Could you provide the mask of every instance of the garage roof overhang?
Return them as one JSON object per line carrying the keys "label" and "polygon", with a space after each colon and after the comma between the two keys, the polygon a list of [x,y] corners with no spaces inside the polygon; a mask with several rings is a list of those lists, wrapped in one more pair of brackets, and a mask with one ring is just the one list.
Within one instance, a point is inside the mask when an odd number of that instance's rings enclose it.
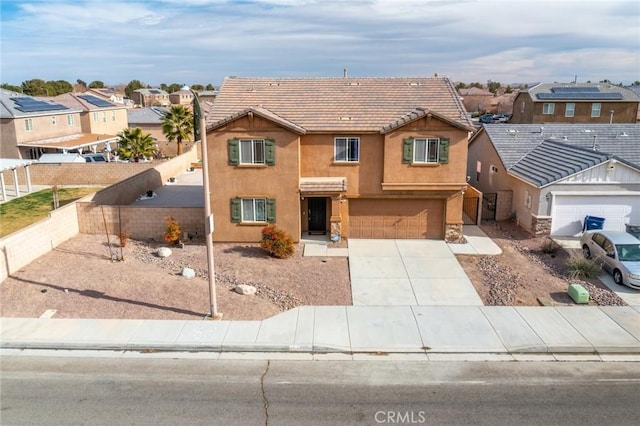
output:
{"label": "garage roof overhang", "polygon": [[382,182],[382,189],[386,191],[408,191],[406,190],[415,191],[461,191],[465,190],[467,186],[467,182],[459,183],[427,183],[423,182],[415,183],[388,183]]}

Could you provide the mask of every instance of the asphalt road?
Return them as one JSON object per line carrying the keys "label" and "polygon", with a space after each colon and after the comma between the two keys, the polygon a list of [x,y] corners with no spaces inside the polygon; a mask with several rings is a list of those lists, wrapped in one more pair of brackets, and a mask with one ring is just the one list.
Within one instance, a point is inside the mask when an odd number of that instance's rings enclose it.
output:
{"label": "asphalt road", "polygon": [[425,362],[399,361],[276,361],[165,359],[57,358],[10,356],[0,358],[0,424],[5,425],[148,425],[346,425],[350,424],[509,425],[603,425],[637,425],[640,418],[640,365],[636,363],[566,362]]}

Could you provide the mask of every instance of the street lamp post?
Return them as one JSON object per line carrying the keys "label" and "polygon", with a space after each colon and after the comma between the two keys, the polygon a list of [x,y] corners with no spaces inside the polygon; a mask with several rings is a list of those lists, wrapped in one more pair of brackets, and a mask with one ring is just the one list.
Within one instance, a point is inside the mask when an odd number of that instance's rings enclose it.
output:
{"label": "street lamp post", "polygon": [[215,268],[213,246],[214,219],[211,211],[209,178],[208,165],[208,157],[206,135],[206,125],[205,118],[202,112],[197,94],[194,92],[193,108],[194,116],[194,122],[195,140],[200,136],[201,143],[203,179],[204,201],[205,231],[205,237],[207,256],[209,291],[209,304],[210,308],[209,315],[210,319],[222,319],[222,313],[217,312],[217,306],[215,282]]}

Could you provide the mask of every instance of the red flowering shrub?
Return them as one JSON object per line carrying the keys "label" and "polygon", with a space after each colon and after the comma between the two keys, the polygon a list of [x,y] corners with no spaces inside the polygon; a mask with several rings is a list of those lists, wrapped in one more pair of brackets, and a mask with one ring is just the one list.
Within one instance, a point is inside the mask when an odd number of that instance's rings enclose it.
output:
{"label": "red flowering shrub", "polygon": [[275,225],[265,227],[262,231],[261,248],[267,251],[272,256],[278,258],[287,258],[293,256],[295,248],[293,240],[291,236],[281,229],[277,229]]}

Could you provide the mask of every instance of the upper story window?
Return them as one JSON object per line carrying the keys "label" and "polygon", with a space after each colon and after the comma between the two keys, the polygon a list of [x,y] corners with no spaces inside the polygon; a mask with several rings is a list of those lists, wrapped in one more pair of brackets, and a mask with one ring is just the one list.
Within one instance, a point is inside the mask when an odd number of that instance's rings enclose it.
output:
{"label": "upper story window", "polygon": [[93,112],[93,122],[98,122],[99,120],[99,116],[98,112]]}
{"label": "upper story window", "polygon": [[54,127],[57,123],[57,117],[55,116],[53,116],[51,117],[52,121],[52,125],[54,125]]}
{"label": "upper story window", "polygon": [[74,119],[73,115],[69,115],[71,114],[67,115],[67,122],[69,126],[75,125],[74,124]]}
{"label": "upper story window", "polygon": [[26,120],[25,118],[25,128],[27,132],[33,131],[33,122],[31,118],[27,118]]}
{"label": "upper story window", "polygon": [[414,163],[438,163],[439,148],[439,144],[440,140],[436,138],[432,138],[426,139],[418,138],[414,139],[413,160]]}
{"label": "upper story window", "polygon": [[334,158],[336,162],[359,162],[359,137],[338,137],[334,139]]}
{"label": "upper story window", "polygon": [[265,164],[265,143],[264,139],[240,139],[239,143],[240,147],[240,164]]}
{"label": "upper story window", "polygon": [[418,164],[444,164],[448,163],[449,149],[450,140],[445,138],[405,138],[403,145],[403,163]]}
{"label": "upper story window", "polygon": [[112,121],[116,121],[116,114],[115,110],[113,110],[111,116],[112,114]]}
{"label": "upper story window", "polygon": [[543,103],[543,106],[542,113],[546,115],[552,115],[554,114],[555,104],[553,103]]}
{"label": "upper story window", "polygon": [[575,111],[575,103],[566,103],[565,113],[565,117],[574,117]]}
{"label": "upper story window", "polygon": [[592,104],[591,113],[591,117],[600,117],[601,111],[601,103],[594,103]]}
{"label": "upper story window", "polygon": [[103,122],[107,123],[105,122],[107,122],[106,111],[103,111]]}
{"label": "upper story window", "polygon": [[228,160],[230,165],[275,165],[275,141],[270,139],[239,139],[235,138],[228,140]]}

